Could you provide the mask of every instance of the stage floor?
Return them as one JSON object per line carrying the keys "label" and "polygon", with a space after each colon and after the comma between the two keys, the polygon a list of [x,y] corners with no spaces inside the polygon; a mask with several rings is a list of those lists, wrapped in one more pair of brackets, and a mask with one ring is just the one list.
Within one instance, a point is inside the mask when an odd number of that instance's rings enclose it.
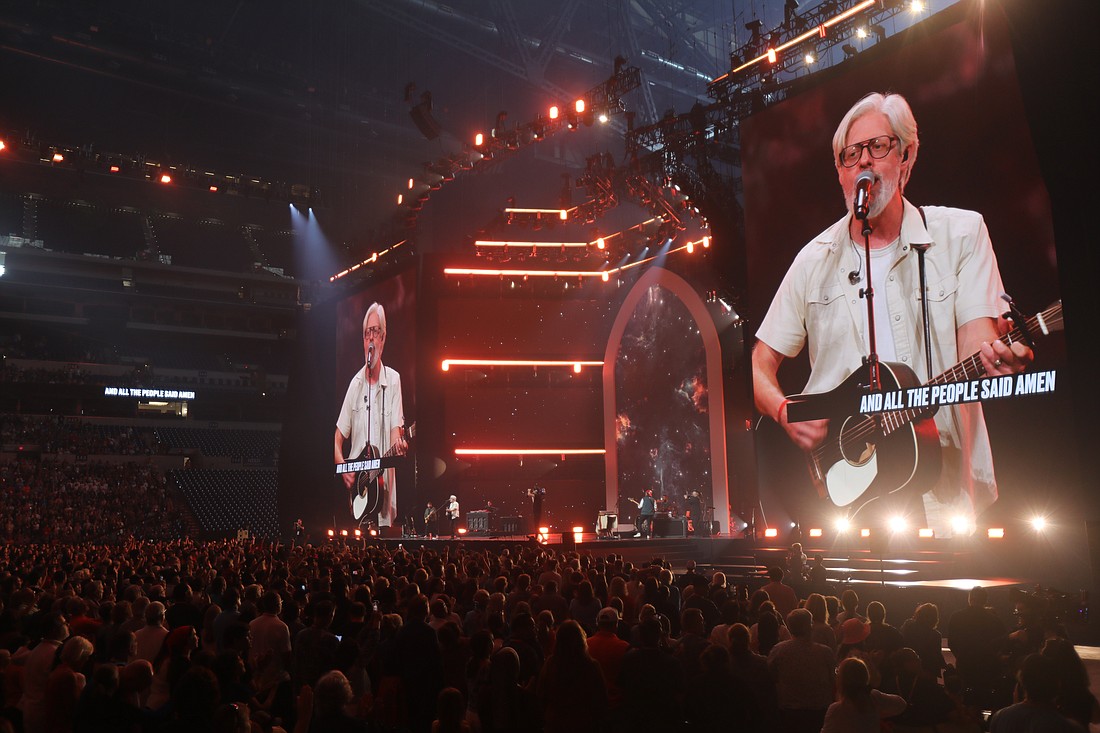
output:
{"label": "stage floor", "polygon": [[[915,547],[899,547],[889,554],[878,554],[862,548],[815,547],[810,544],[804,548],[807,555],[822,554],[830,582],[837,585],[875,585],[899,588],[917,587],[967,591],[974,586],[1007,587],[1024,585],[1025,581],[1002,572],[992,572],[987,555],[952,543],[932,544]],[[670,562],[676,572],[681,572],[690,559],[706,572],[723,571],[731,582],[754,582],[764,578],[768,567],[784,563],[789,548],[765,544],[741,537],[718,536],[694,538],[636,538],[617,535],[613,538],[601,538],[591,532],[576,536],[553,533],[541,544],[556,551],[573,550],[598,556],[616,555],[637,565],[648,564],[655,556]],[[402,545],[407,549],[423,547],[435,550],[463,548],[474,551],[535,544],[535,538],[529,535],[483,536],[464,535],[454,539],[421,537],[377,538],[370,540],[392,550]]]}

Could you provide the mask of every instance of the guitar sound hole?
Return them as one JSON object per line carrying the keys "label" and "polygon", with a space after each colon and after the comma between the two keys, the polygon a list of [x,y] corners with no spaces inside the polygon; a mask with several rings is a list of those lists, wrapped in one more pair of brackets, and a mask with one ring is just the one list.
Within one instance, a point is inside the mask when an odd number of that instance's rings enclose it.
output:
{"label": "guitar sound hole", "polygon": [[863,466],[874,457],[876,446],[880,436],[879,432],[873,421],[861,415],[847,418],[841,428],[839,445],[841,453],[845,461],[854,466]]}

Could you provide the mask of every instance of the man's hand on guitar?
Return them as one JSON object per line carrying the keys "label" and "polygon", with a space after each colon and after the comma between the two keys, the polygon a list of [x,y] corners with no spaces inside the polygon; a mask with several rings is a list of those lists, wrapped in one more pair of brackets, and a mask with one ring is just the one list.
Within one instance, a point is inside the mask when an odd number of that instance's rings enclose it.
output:
{"label": "man's hand on guitar", "polygon": [[981,359],[987,375],[992,376],[998,376],[1016,374],[1024,371],[1032,364],[1034,357],[1034,352],[1025,343],[1017,341],[1009,346],[998,340],[991,342],[982,342],[980,349]]}
{"label": "man's hand on guitar", "polygon": [[827,419],[797,422],[789,422],[787,415],[787,406],[785,401],[781,406],[779,412],[780,424],[795,445],[804,451],[809,451],[818,446],[825,438],[827,434],[829,421]]}
{"label": "man's hand on guitar", "polygon": [[345,484],[346,488],[350,490],[354,487],[356,479],[356,474],[352,472],[342,474],[342,479]]}

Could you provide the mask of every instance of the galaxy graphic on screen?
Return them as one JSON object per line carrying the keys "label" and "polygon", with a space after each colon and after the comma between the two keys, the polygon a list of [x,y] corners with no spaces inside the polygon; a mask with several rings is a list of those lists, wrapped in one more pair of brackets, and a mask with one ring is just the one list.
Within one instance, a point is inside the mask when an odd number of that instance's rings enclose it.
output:
{"label": "galaxy graphic on screen", "polygon": [[[623,334],[615,364],[616,404],[616,445],[618,456],[620,497],[638,498],[646,489],[652,489],[661,509],[666,507],[682,517],[685,496],[698,489],[706,505],[711,503],[710,443],[705,351],[698,327],[685,304],[667,288],[655,285],[650,287],[639,301]],[[626,504],[627,514],[636,513]]]}

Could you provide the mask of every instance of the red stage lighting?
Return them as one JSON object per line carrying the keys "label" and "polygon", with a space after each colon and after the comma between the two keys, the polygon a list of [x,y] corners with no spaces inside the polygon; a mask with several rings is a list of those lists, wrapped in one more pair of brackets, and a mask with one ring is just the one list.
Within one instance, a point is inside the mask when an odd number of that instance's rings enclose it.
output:
{"label": "red stage lighting", "polygon": [[579,114],[583,114],[586,108],[586,104],[584,99],[577,99],[575,103],[575,111]]}
{"label": "red stage lighting", "polygon": [[777,62],[777,54],[774,48],[768,48],[767,54],[768,62],[773,64]]}
{"label": "red stage lighting", "polygon": [[988,539],[1003,539],[1005,536],[1005,532],[1004,528],[989,528],[987,532]]}
{"label": "red stage lighting", "polygon": [[764,536],[768,538],[774,538],[778,537],[778,528],[769,527],[765,529]]}
{"label": "red stage lighting", "polygon": [[823,530],[819,528],[810,528],[809,531],[809,537],[814,538],[819,538],[823,536]]}
{"label": "red stage lighting", "polygon": [[484,137],[483,133],[478,132],[475,136],[475,141],[474,143],[475,147],[481,147],[484,143]]}
{"label": "red stage lighting", "polygon": [[165,173],[160,176],[159,181],[163,184],[169,184],[173,181],[170,175]]}
{"label": "red stage lighting", "polygon": [[559,116],[559,109],[556,105],[549,107],[549,118],[552,120],[556,120]]}
{"label": "red stage lighting", "polygon": [[210,187],[209,185],[209,191],[213,193],[214,193],[218,192],[219,188],[215,185],[211,185]]}
{"label": "red stage lighting", "polygon": [[111,173],[116,173],[120,172],[120,167],[116,165],[111,165],[109,169],[110,174]]}
{"label": "red stage lighting", "polygon": [[0,141],[0,151],[2,151],[6,148],[6,144],[5,143],[1,138]]}
{"label": "red stage lighting", "polygon": [[59,163],[64,161],[64,156],[59,152],[55,152],[52,156],[52,161],[55,163]]}

